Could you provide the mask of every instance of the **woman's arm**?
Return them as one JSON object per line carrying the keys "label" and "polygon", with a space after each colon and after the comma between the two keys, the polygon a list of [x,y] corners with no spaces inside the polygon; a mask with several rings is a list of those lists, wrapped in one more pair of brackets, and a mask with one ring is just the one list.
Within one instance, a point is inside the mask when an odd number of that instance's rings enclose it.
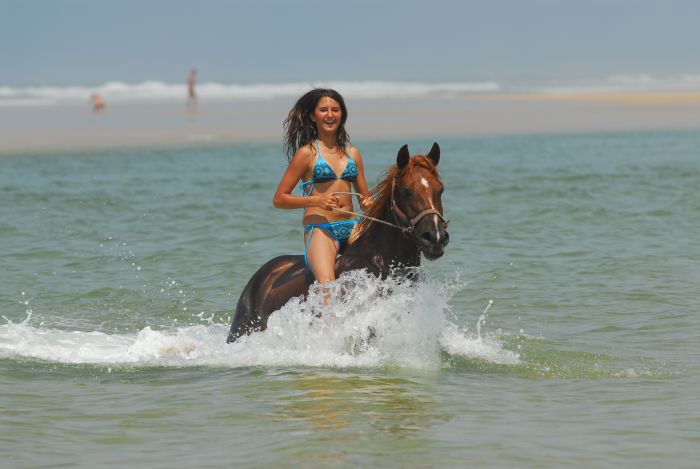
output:
{"label": "woman's arm", "polygon": [[298,150],[292,158],[281,180],[273,197],[273,204],[276,208],[289,209],[316,207],[332,210],[332,208],[338,207],[338,197],[331,194],[326,194],[307,196],[298,196],[292,195],[292,191],[305,174],[310,163],[313,159],[312,153],[307,145]]}
{"label": "woman's arm", "polygon": [[351,155],[357,166],[358,171],[358,175],[354,183],[356,192],[360,193],[359,203],[361,207],[366,212],[372,204],[373,200],[369,195],[369,191],[367,186],[361,154],[357,148],[353,147],[350,150]]}

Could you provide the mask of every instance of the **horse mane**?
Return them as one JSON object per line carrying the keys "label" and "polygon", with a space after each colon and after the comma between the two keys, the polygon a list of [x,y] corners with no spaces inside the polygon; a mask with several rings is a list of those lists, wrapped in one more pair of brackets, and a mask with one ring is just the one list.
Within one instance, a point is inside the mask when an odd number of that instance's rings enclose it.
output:
{"label": "horse mane", "polygon": [[[391,209],[391,195],[393,182],[396,178],[400,183],[406,184],[411,178],[414,172],[419,168],[427,169],[433,175],[439,179],[437,168],[432,159],[423,155],[417,155],[410,158],[406,167],[400,170],[396,164],[392,165],[383,175],[377,186],[370,191],[370,195],[374,200],[373,204],[365,214],[370,217],[389,221],[394,224],[394,218],[389,216]],[[357,239],[367,236],[372,237],[380,224],[364,218],[357,225]]]}

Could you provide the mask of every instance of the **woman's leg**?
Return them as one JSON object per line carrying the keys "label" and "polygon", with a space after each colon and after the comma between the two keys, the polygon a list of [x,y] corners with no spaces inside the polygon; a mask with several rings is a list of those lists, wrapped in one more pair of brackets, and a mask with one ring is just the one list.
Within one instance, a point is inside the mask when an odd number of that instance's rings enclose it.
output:
{"label": "woman's leg", "polygon": [[324,229],[317,227],[305,234],[305,242],[308,246],[306,256],[308,264],[317,281],[322,284],[330,281],[335,280],[335,264],[338,248],[338,244],[332,236]]}

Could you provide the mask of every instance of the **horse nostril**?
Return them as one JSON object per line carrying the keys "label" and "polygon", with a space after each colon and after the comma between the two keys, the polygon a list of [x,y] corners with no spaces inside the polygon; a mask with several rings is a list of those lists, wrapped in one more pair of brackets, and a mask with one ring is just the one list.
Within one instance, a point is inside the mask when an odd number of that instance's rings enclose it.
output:
{"label": "horse nostril", "polygon": [[443,246],[447,246],[449,242],[449,233],[445,231],[441,239],[441,243]]}
{"label": "horse nostril", "polygon": [[421,238],[425,241],[430,244],[435,244],[436,242],[436,237],[433,233],[432,231],[427,231],[423,233],[422,232]]}

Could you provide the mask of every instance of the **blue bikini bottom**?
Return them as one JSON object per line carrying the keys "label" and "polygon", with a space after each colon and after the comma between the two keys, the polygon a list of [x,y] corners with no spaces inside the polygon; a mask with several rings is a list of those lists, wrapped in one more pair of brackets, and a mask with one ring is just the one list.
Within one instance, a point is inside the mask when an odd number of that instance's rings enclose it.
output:
{"label": "blue bikini bottom", "polygon": [[308,248],[312,238],[314,229],[318,228],[323,230],[331,236],[336,242],[338,246],[338,254],[341,254],[347,243],[354,226],[361,218],[346,220],[334,222],[311,224],[305,225],[304,234],[311,232],[305,247],[304,258],[307,268],[309,268],[307,257]]}

